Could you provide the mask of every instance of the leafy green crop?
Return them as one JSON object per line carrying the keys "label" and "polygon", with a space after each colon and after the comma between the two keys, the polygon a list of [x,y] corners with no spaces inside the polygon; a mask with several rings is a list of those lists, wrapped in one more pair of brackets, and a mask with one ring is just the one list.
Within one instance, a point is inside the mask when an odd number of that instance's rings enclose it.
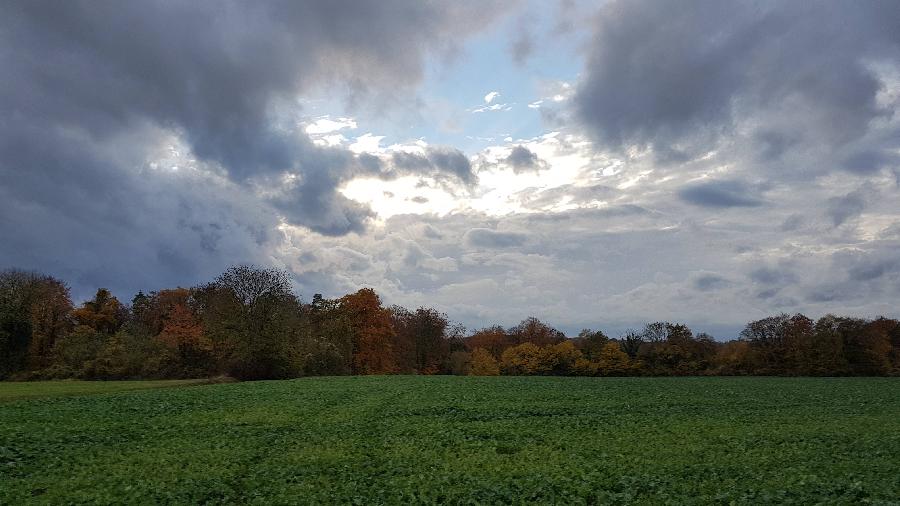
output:
{"label": "leafy green crop", "polygon": [[562,504],[900,504],[900,379],[675,378],[407,377],[323,378],[201,386],[15,401],[0,404],[0,503],[95,503],[408,504],[412,503],[495,504],[544,502]]}
{"label": "leafy green crop", "polygon": [[85,395],[145,389],[193,385],[209,383],[209,380],[201,379],[192,380],[150,380],[128,381],[77,381],[73,380],[30,382],[0,382],[0,402],[35,398],[61,396]]}

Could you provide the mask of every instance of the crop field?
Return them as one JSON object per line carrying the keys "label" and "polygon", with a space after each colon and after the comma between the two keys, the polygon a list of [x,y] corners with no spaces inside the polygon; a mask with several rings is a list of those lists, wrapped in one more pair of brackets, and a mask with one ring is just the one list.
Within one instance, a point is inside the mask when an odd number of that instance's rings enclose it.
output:
{"label": "crop field", "polygon": [[208,383],[208,380],[174,380],[108,381],[80,381],[66,380],[64,381],[23,382],[0,382],[0,402],[46,397],[96,394],[155,388],[172,387]]}
{"label": "crop field", "polygon": [[0,384],[5,401],[0,404],[0,504],[55,503],[189,503],[316,504],[503,503],[544,502],[562,504],[900,504],[900,379],[648,378],[442,377],[326,377],[322,378],[149,389],[62,396],[60,383],[30,385],[36,391],[46,385],[46,396],[9,400],[9,384]]}

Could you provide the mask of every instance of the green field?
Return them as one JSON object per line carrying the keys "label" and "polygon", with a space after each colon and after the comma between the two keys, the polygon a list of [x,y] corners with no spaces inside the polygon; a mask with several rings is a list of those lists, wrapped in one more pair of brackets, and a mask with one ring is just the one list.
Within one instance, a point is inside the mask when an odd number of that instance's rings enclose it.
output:
{"label": "green field", "polygon": [[0,402],[36,398],[62,396],[72,396],[107,393],[146,389],[193,385],[208,383],[208,380],[162,380],[140,381],[82,381],[66,380],[64,381],[25,382],[0,382]]}
{"label": "green field", "polygon": [[[51,397],[0,402],[0,503],[306,503],[407,504],[417,502],[467,503],[648,504],[900,504],[900,379],[421,377],[344,377],[138,390],[78,396],[57,396],[68,386],[83,394],[81,383],[31,383],[29,392],[44,389]],[[0,397],[15,396],[20,384],[0,384]]]}

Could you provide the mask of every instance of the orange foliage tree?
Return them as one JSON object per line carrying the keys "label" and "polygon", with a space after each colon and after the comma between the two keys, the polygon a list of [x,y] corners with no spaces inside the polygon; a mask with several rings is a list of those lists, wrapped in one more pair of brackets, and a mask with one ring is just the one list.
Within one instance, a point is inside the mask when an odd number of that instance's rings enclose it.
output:
{"label": "orange foliage tree", "polygon": [[127,308],[120,303],[107,289],[101,288],[96,293],[94,298],[72,312],[72,316],[78,325],[87,327],[100,334],[113,335],[127,319],[128,315]]}
{"label": "orange foliage tree", "polygon": [[390,311],[382,306],[379,296],[370,288],[364,288],[352,294],[344,296],[340,301],[341,310],[348,316],[353,333],[353,350],[352,373],[357,374],[391,374],[397,372],[398,368],[393,347],[393,342],[395,335]]}
{"label": "orange foliage tree", "polygon": [[560,343],[566,339],[563,333],[545,324],[534,317],[529,317],[516,326],[510,329],[509,334],[512,338],[515,344],[530,343],[534,344],[538,346],[543,346]]}
{"label": "orange foliage tree", "polygon": [[481,348],[492,354],[495,358],[500,357],[504,350],[512,345],[512,341],[503,328],[499,326],[493,326],[477,331],[466,339],[466,345],[468,349],[473,350]]}
{"label": "orange foliage tree", "polygon": [[183,353],[194,351],[207,352],[212,351],[212,341],[206,337],[200,320],[186,302],[179,302],[168,308],[162,330],[157,337],[161,343],[171,348],[178,350]]}

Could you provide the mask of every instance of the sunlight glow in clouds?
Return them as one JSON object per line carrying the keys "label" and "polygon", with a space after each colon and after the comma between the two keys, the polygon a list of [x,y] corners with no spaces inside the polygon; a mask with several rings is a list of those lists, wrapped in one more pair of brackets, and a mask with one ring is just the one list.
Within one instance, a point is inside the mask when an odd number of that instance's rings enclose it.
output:
{"label": "sunlight glow in clouds", "polygon": [[316,134],[323,134],[335,132],[344,129],[357,129],[357,124],[354,119],[344,117],[333,119],[327,116],[318,119],[305,127],[306,133],[315,135]]}

